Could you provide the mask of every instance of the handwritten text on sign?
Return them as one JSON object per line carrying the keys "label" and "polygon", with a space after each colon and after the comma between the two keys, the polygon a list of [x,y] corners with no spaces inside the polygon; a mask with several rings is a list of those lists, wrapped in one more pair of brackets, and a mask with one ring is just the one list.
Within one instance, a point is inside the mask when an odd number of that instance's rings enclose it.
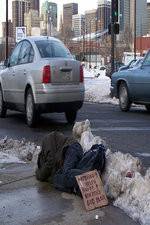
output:
{"label": "handwritten text on sign", "polygon": [[81,191],[86,209],[87,210],[91,210],[99,207],[106,206],[108,203],[108,201],[103,188],[103,185],[97,170],[93,170],[93,171],[88,172],[78,176],[76,176],[77,181]]}

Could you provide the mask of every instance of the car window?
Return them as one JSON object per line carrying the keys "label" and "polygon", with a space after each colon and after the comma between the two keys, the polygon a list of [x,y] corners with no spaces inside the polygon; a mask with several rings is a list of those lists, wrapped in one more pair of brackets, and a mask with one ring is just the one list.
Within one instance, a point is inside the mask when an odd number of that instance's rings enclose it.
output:
{"label": "car window", "polygon": [[20,42],[15,48],[10,57],[10,61],[9,59],[10,66],[14,66],[17,65],[18,61],[18,59],[20,51],[22,44],[22,42]]}
{"label": "car window", "polygon": [[31,63],[32,62],[34,57],[34,53],[33,49],[31,45],[28,41],[23,41],[23,42],[20,53],[18,61],[18,65],[19,64]]}
{"label": "car window", "polygon": [[146,66],[150,66],[150,52],[149,52],[146,57],[144,61],[143,60],[143,65]]}
{"label": "car window", "polygon": [[66,49],[64,45],[59,42],[55,41],[52,42],[53,57],[65,57],[66,58],[71,57],[71,55],[68,49],[67,48]]}
{"label": "car window", "polygon": [[72,58],[72,56],[68,49],[60,42],[56,41],[42,40],[35,42],[42,58],[50,58],[59,57],[68,58]]}

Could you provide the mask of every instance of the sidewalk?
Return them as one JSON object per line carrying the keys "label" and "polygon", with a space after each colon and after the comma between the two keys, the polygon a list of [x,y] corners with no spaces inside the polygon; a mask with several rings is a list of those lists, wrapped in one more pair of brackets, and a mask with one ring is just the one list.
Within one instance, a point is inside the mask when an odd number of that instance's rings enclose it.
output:
{"label": "sidewalk", "polygon": [[[31,164],[17,164],[15,165],[8,165],[4,168],[0,170],[0,181],[3,181],[0,184],[0,225],[67,225],[132,225],[139,225],[128,217],[124,212],[117,208],[110,205],[106,207],[88,212],[86,212],[82,199],[77,196],[59,192],[52,188],[50,186],[48,183],[41,183],[36,180],[34,174],[34,170]],[[98,219],[94,218],[98,214]]]}

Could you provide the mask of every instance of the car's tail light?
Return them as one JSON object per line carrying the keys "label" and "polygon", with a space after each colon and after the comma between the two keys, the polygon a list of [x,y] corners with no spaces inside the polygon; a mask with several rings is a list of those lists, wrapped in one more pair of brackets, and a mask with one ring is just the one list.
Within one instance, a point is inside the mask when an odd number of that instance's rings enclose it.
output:
{"label": "car's tail light", "polygon": [[80,82],[84,82],[84,74],[83,67],[84,66],[80,65]]}
{"label": "car's tail light", "polygon": [[50,65],[46,65],[45,67],[44,65],[43,72],[43,78],[42,82],[46,84],[46,83],[50,83],[51,81],[51,70]]}

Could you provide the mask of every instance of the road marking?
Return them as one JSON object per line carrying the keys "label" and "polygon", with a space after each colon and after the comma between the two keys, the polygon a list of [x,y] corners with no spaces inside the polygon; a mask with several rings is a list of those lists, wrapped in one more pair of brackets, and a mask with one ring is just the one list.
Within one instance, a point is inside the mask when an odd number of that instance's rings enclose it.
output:
{"label": "road marking", "polygon": [[150,153],[135,153],[139,156],[146,157],[150,157]]}
{"label": "road marking", "polygon": [[100,131],[150,131],[150,127],[140,127],[134,128],[136,127],[108,127],[104,128],[102,127],[98,127],[100,128],[96,128],[92,129],[93,132]]}

